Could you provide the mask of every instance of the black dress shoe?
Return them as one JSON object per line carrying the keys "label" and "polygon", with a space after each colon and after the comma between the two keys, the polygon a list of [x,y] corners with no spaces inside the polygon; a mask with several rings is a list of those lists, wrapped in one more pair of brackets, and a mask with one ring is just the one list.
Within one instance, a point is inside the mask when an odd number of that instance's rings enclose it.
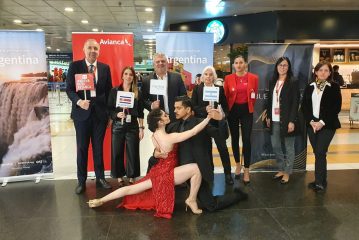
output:
{"label": "black dress shoe", "polygon": [[243,180],[244,185],[246,186],[250,184],[250,181],[247,181]]}
{"label": "black dress shoe", "polygon": [[236,180],[239,180],[241,175],[242,174],[236,174],[234,175]]}
{"label": "black dress shoe", "polygon": [[81,194],[81,193],[85,192],[86,188],[86,184],[85,183],[81,184],[79,183],[75,189],[75,193],[77,194]]}
{"label": "black dress shoe", "polygon": [[234,183],[233,179],[232,178],[231,174],[225,174],[225,181],[227,185],[233,185]]}
{"label": "black dress shoe", "polygon": [[104,179],[98,179],[96,182],[96,187],[101,188],[107,189],[111,189],[112,188],[110,184]]}
{"label": "black dress shoe", "polygon": [[326,188],[326,186],[319,184],[314,183],[316,182],[312,182],[308,184],[308,187],[316,192],[321,192],[325,190]]}

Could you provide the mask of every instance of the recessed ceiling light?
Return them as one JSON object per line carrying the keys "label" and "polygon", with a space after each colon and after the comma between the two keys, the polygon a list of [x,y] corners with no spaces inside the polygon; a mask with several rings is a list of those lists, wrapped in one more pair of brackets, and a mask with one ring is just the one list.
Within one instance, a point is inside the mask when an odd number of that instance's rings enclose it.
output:
{"label": "recessed ceiling light", "polygon": [[90,23],[87,21],[89,20],[82,20],[81,23],[86,24]]}
{"label": "recessed ceiling light", "polygon": [[154,22],[150,20],[147,20],[146,23],[148,24],[152,24]]}
{"label": "recessed ceiling light", "polygon": [[154,30],[150,29],[147,29],[147,32],[152,32]]}
{"label": "recessed ceiling light", "polygon": [[19,24],[23,23],[22,22],[21,20],[17,19],[16,19],[12,22]]}
{"label": "recessed ceiling light", "polygon": [[92,31],[94,32],[98,32],[99,31],[98,28],[93,28]]}
{"label": "recessed ceiling light", "polygon": [[60,49],[56,49],[56,51],[60,51]]}
{"label": "recessed ceiling light", "polygon": [[47,46],[47,49],[51,49],[51,47],[49,46]]}
{"label": "recessed ceiling light", "polygon": [[152,12],[154,10],[151,8],[145,8],[145,11],[148,12]]}
{"label": "recessed ceiling light", "polygon": [[74,9],[70,7],[66,7],[64,10],[67,12],[73,12],[74,10]]}
{"label": "recessed ceiling light", "polygon": [[44,29],[38,28],[37,27],[36,31],[42,32],[43,30]]}

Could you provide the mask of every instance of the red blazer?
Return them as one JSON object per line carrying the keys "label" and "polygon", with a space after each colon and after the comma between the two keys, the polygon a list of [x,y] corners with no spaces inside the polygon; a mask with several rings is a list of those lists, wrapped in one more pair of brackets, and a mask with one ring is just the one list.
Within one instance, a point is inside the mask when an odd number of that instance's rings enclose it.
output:
{"label": "red blazer", "polygon": [[[228,75],[225,77],[224,86],[224,90],[228,104],[229,112],[233,106],[235,102],[237,93],[236,88],[235,73]],[[248,104],[249,112],[252,113],[254,112],[254,106],[256,99],[256,98],[252,99],[251,96],[252,91],[253,93],[254,91],[257,96],[258,90],[258,76],[252,73],[248,72],[248,81],[247,90]]]}

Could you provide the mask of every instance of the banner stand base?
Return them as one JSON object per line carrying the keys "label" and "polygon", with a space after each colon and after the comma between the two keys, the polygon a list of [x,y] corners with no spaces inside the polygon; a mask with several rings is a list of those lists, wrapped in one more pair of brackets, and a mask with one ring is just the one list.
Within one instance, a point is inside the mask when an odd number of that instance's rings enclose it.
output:
{"label": "banner stand base", "polygon": [[38,184],[39,183],[41,179],[41,175],[40,175],[36,177],[35,180],[35,184]]}
{"label": "banner stand base", "polygon": [[49,179],[53,178],[53,173],[37,173],[39,174],[30,175],[16,176],[4,177],[0,177],[0,183],[2,187],[5,187],[9,182],[13,182],[30,181],[34,181],[35,179],[35,184],[37,184],[39,183],[41,179]]}
{"label": "banner stand base", "polygon": [[1,187],[6,187],[6,186],[8,182],[8,178],[4,178],[2,183]]}

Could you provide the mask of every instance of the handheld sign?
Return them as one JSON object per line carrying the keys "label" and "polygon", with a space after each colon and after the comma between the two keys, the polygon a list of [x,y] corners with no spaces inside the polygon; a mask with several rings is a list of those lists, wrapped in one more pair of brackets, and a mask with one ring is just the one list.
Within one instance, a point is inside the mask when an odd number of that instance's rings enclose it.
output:
{"label": "handheld sign", "polygon": [[166,82],[163,80],[151,79],[150,82],[150,94],[157,95],[166,95]]}
{"label": "handheld sign", "polygon": [[134,104],[134,94],[133,92],[117,91],[116,106],[116,107],[127,108],[133,108]]}
{"label": "handheld sign", "polygon": [[203,92],[203,101],[215,102],[219,102],[219,87],[206,87],[205,85]]}
{"label": "handheld sign", "polygon": [[80,91],[81,90],[85,90],[83,91],[90,90],[95,90],[94,79],[94,75],[91,73],[87,73],[89,74],[75,74],[75,80],[76,92]]}

